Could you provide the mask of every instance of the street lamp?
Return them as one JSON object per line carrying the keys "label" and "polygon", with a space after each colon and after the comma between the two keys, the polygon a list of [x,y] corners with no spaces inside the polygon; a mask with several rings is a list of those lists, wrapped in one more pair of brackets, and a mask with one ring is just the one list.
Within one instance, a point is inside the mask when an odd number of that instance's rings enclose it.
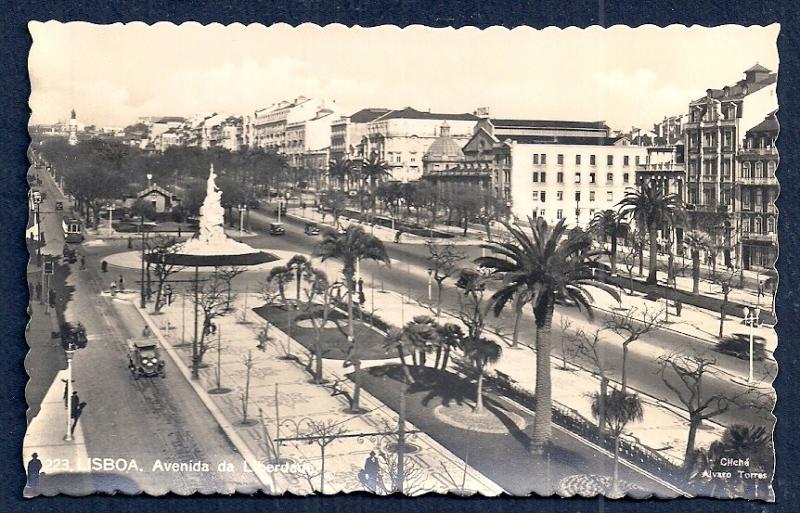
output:
{"label": "street lamp", "polygon": [[427,269],[428,279],[427,285],[428,301],[432,301],[432,281],[433,269],[429,268]]}
{"label": "street lamp", "polygon": [[140,289],[140,306],[143,310],[146,306],[147,301],[146,296],[147,292],[145,289],[145,257],[146,259],[145,250],[144,221],[144,216],[143,213],[140,217],[140,223],[139,227],[141,243],[141,266]]}
{"label": "street lamp", "polygon": [[64,440],[69,442],[73,441],[72,428],[71,430],[72,412],[72,383],[73,377],[72,362],[75,351],[75,347],[71,342],[65,352],[67,361],[67,389],[66,393],[67,397],[66,432]]}
{"label": "street lamp", "polygon": [[244,221],[244,214],[247,209],[247,205],[245,204],[240,204],[239,207],[239,233],[240,237],[243,233]]}
{"label": "street lamp", "polygon": [[755,326],[758,322],[760,314],[760,307],[751,308],[745,307],[743,309],[745,323],[750,325],[749,338],[749,366],[748,383],[753,382],[754,338],[754,330]]}
{"label": "street lamp", "polygon": [[151,185],[152,176],[154,176],[150,173],[147,173],[146,176],[148,182],[147,184],[147,188],[150,189]]}

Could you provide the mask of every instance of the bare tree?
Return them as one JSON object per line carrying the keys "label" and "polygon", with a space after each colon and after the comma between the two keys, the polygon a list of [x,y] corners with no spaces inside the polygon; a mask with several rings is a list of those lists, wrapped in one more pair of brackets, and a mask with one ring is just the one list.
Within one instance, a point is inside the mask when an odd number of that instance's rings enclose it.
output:
{"label": "bare tree", "polygon": [[661,311],[654,312],[650,310],[645,306],[641,311],[636,308],[629,309],[626,313],[612,313],[611,318],[605,323],[605,328],[622,339],[622,346],[623,352],[621,372],[621,384],[623,393],[627,392],[627,359],[630,344],[638,340],[644,335],[652,331],[661,325]]}
{"label": "bare tree", "polygon": [[727,315],[726,312],[729,302],[729,295],[733,287],[732,283],[736,275],[736,270],[730,270],[727,272],[723,272],[715,276],[714,282],[721,287],[723,298],[722,304],[720,310],[720,318],[718,334],[718,338],[721,340],[723,336],[724,323]]}
{"label": "bare tree", "polygon": [[252,355],[252,351],[248,350],[247,356],[242,358],[242,362],[246,369],[246,376],[245,387],[240,396],[243,417],[242,424],[247,425],[251,422],[248,418],[248,411],[250,392],[250,379],[252,367],[255,365],[255,360]]}
{"label": "bare tree", "polygon": [[148,277],[151,271],[154,275],[157,283],[156,297],[154,308],[155,312],[159,312],[165,306],[166,300],[163,290],[166,283],[171,275],[181,270],[181,267],[176,265],[172,262],[171,256],[177,253],[178,248],[177,241],[174,237],[162,236],[161,234],[149,239],[146,246],[147,255]]}
{"label": "bare tree", "polygon": [[321,460],[319,473],[320,481],[319,493],[324,494],[326,453],[326,447],[348,432],[340,425],[341,421],[334,419],[329,419],[322,421],[308,420],[308,430],[306,434],[309,443],[314,443],[319,447]]}
{"label": "bare tree", "polygon": [[232,281],[239,275],[245,272],[246,268],[237,266],[221,266],[215,268],[215,272],[226,285],[227,290],[226,307],[227,311],[231,309],[232,293]]}
{"label": "bare tree", "polygon": [[226,312],[227,295],[228,291],[226,283],[214,272],[209,279],[196,285],[198,289],[196,296],[192,296],[192,300],[196,305],[202,316],[203,327],[197,345],[197,349],[196,362],[193,362],[197,369],[202,364],[202,360],[205,353],[213,346],[208,341],[207,335],[212,331],[213,321],[217,318],[223,316]]}
{"label": "bare tree", "polygon": [[[314,362],[315,360],[314,382],[318,384],[322,383],[323,359],[324,353],[322,341],[322,334],[328,324],[330,316],[335,304],[334,294],[340,290],[343,284],[339,282],[330,284],[324,271],[314,268],[308,263],[303,271],[305,281],[310,285],[305,288],[306,297],[305,301],[299,302],[301,308],[309,317],[315,332]],[[341,332],[344,333],[344,329],[339,325],[338,321],[334,321]]]}
{"label": "bare tree", "polygon": [[[688,465],[693,459],[697,431],[704,421],[725,413],[735,399],[719,394],[707,395],[704,391],[704,379],[706,375],[714,375],[713,367],[717,359],[700,354],[684,354],[673,353],[663,355],[658,358],[659,368],[658,373],[667,388],[671,390],[685,408],[689,416],[689,432],[683,464]],[[677,382],[669,377],[677,377]]]}
{"label": "bare tree", "polygon": [[605,405],[604,400],[607,396],[607,392],[608,380],[607,376],[608,364],[605,358],[605,354],[602,350],[602,342],[599,336],[605,328],[598,328],[589,336],[582,330],[577,331],[573,337],[576,343],[576,353],[584,357],[590,361],[595,369],[600,379],[600,390],[597,415],[594,415],[599,419],[598,428],[601,438],[604,431],[606,422],[605,415]]}
{"label": "bare tree", "polygon": [[623,253],[622,257],[622,261],[625,268],[626,269],[629,282],[629,294],[632,295],[634,294],[633,285],[634,281],[633,276],[633,271],[636,266],[637,252],[636,248],[631,246],[629,250]]}
{"label": "bare tree", "polygon": [[443,282],[455,274],[458,270],[457,264],[465,258],[464,254],[456,250],[454,244],[450,243],[443,245],[438,245],[431,243],[427,245],[429,253],[428,260],[432,278],[437,283],[437,293],[436,316],[438,320],[441,316],[441,309],[443,286]]}
{"label": "bare tree", "polygon": [[571,338],[568,331],[572,324],[571,319],[566,316],[562,314],[559,321],[559,325],[561,330],[561,337],[562,359],[562,370],[567,370],[567,357],[568,353],[567,346],[566,342]]}
{"label": "bare tree", "polygon": [[467,338],[474,340],[479,339],[482,335],[485,325],[485,318],[487,309],[484,298],[488,280],[492,279],[488,271],[481,269],[477,271],[474,270],[462,269],[460,277],[458,281],[457,286],[463,290],[463,294],[458,294],[460,307],[458,317],[467,328]]}
{"label": "bare tree", "polygon": [[408,496],[412,496],[430,491],[430,487],[426,484],[426,473],[410,459],[406,456],[403,461],[402,468],[400,468],[400,459],[398,453],[394,451],[384,450],[379,450],[378,455],[380,471],[378,485],[385,493],[401,493]]}

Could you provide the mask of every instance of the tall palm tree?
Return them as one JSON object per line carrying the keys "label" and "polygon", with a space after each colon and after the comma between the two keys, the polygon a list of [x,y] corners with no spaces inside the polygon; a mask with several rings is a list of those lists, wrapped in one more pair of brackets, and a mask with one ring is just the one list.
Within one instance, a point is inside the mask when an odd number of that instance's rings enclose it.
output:
{"label": "tall palm tree", "polygon": [[683,217],[684,209],[682,201],[678,195],[670,193],[665,193],[663,189],[650,181],[644,181],[639,189],[629,188],[622,200],[618,203],[620,214],[623,218],[633,218],[642,229],[647,231],[649,238],[649,271],[647,279],[647,284],[657,284],[657,242],[658,230],[663,227],[672,226]]}
{"label": "tall palm tree", "polygon": [[[462,349],[465,335],[460,325],[453,323],[447,323],[438,326],[439,342],[439,347],[443,352],[441,359],[441,369],[446,370],[449,360],[450,354],[452,349]],[[437,353],[437,362],[440,356]]]}
{"label": "tall palm tree", "polygon": [[354,336],[354,304],[353,297],[355,290],[355,275],[357,263],[361,260],[371,260],[390,265],[390,259],[382,242],[376,237],[366,233],[360,225],[350,225],[343,234],[336,231],[328,231],[317,249],[317,255],[324,261],[331,259],[336,259],[342,262],[347,292],[348,324],[348,341],[350,345],[350,362],[354,368],[356,376],[351,408],[352,412],[359,412],[360,386],[360,357]]}
{"label": "tall palm tree", "polygon": [[532,447],[539,452],[549,442],[551,435],[552,406],[551,359],[551,329],[556,300],[573,303],[591,318],[593,298],[588,289],[591,285],[606,291],[619,301],[619,295],[614,289],[591,280],[593,264],[589,259],[598,253],[590,251],[591,239],[584,237],[566,237],[566,227],[563,219],[553,227],[541,218],[528,218],[530,235],[517,226],[501,221],[511,236],[508,242],[496,241],[483,245],[495,255],[477,258],[475,262],[481,267],[490,269],[502,277],[501,288],[490,297],[489,305],[498,316],[505,306],[519,294],[523,296],[523,304],[531,303],[536,329],[535,345],[537,354],[535,394],[535,415],[532,440]]}
{"label": "tall palm tree", "polygon": [[386,336],[384,346],[387,352],[392,351],[397,351],[406,379],[406,383],[411,383],[414,381],[409,370],[405,357],[407,352],[409,351],[409,342],[404,329],[394,327],[389,330]]}
{"label": "tall palm tree", "polygon": [[310,263],[306,257],[297,253],[286,263],[286,267],[289,271],[294,273],[296,285],[296,302],[298,309],[301,299],[301,284],[304,272],[310,265]]}
{"label": "tall palm tree", "polygon": [[329,189],[332,189],[334,182],[338,182],[340,188],[346,190],[349,188],[345,185],[348,185],[354,171],[354,165],[352,161],[348,159],[344,160],[337,160],[339,159],[329,161],[328,173],[330,180],[329,185]]}
{"label": "tall palm tree", "polygon": [[473,412],[477,414],[483,413],[483,400],[482,389],[484,373],[485,368],[498,362],[502,354],[502,348],[495,342],[484,337],[480,337],[479,339],[468,339],[464,345],[464,356],[473,366],[477,374],[476,406]]}
{"label": "tall palm tree", "polygon": [[617,254],[617,239],[623,232],[626,224],[617,211],[611,209],[607,209],[596,213],[590,222],[589,227],[592,231],[604,240],[608,237],[611,239],[610,258],[611,270],[612,274],[616,274]]}
{"label": "tall palm tree", "polygon": [[371,207],[372,211],[373,218],[375,214],[375,204],[374,197],[377,184],[390,177],[391,177],[390,167],[388,163],[380,158],[376,152],[372,152],[369,158],[363,160],[360,167],[361,178],[369,184],[370,195],[372,203]]}
{"label": "tall palm tree", "polygon": [[689,248],[692,262],[693,294],[699,294],[700,270],[700,251],[708,248],[710,244],[710,240],[707,234],[698,230],[692,230],[684,235],[684,245]]}

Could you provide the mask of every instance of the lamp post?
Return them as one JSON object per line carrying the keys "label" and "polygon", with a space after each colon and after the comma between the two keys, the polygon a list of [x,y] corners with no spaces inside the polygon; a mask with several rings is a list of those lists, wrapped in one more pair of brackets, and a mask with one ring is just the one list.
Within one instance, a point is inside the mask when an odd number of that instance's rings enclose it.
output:
{"label": "lamp post", "polygon": [[427,270],[428,277],[427,286],[428,301],[431,302],[432,298],[432,281],[433,269],[429,268]]}
{"label": "lamp post", "polygon": [[42,227],[40,210],[41,200],[41,195],[33,196],[36,206],[36,223],[37,245],[37,263],[40,268],[42,265],[42,254],[41,249],[43,244],[42,241]]}
{"label": "lamp post", "polygon": [[71,342],[65,352],[67,361],[67,388],[66,392],[67,398],[66,431],[64,440],[69,442],[73,441],[73,437],[71,428],[72,414],[72,381],[73,379],[72,362],[75,351],[74,345]]}
{"label": "lamp post", "polygon": [[759,319],[760,313],[760,307],[751,308],[745,307],[743,309],[745,323],[750,325],[749,338],[749,366],[748,383],[752,383],[753,379],[754,343],[754,328]]}
{"label": "lamp post", "polygon": [[145,248],[144,225],[144,217],[142,213],[140,220],[139,228],[141,241],[141,268],[140,291],[140,306],[142,309],[146,308],[147,301],[146,297],[145,272]]}
{"label": "lamp post", "polygon": [[239,207],[239,233],[240,237],[243,233],[244,221],[244,213],[248,207],[244,204],[240,204]]}
{"label": "lamp post", "polygon": [[148,190],[149,188],[150,190],[152,177],[153,175],[150,173],[147,173],[146,176],[148,182],[147,183]]}

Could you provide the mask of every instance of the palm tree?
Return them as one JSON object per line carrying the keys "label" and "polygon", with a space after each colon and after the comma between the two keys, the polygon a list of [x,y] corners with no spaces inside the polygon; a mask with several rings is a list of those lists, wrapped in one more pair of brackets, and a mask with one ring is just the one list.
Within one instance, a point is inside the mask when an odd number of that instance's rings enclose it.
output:
{"label": "palm tree", "polygon": [[352,412],[359,412],[360,386],[360,380],[358,376],[360,369],[360,359],[354,336],[354,327],[353,296],[355,289],[355,273],[357,263],[361,260],[371,260],[390,265],[390,259],[382,242],[376,237],[366,233],[360,225],[350,225],[343,234],[336,231],[328,231],[317,249],[317,254],[323,262],[331,258],[339,260],[343,263],[343,272],[347,294],[348,318],[348,340],[350,344],[351,362],[354,367],[356,377],[351,408]]}
{"label": "palm tree", "polygon": [[585,237],[566,238],[566,227],[563,219],[553,227],[541,218],[534,219],[529,217],[530,236],[517,226],[501,221],[511,236],[508,242],[494,241],[483,246],[497,256],[478,257],[475,262],[481,267],[490,269],[502,277],[502,286],[490,298],[489,305],[497,316],[517,294],[523,295],[523,304],[531,303],[536,329],[535,345],[537,354],[535,396],[535,415],[531,447],[540,452],[549,441],[551,436],[552,405],[551,360],[551,329],[556,300],[573,303],[591,318],[593,298],[588,290],[588,286],[594,286],[606,291],[619,301],[619,295],[614,289],[591,280],[593,264],[589,259],[597,254],[590,250],[591,240]]}
{"label": "palm tree", "polygon": [[668,225],[672,225],[683,216],[683,203],[678,195],[670,193],[665,193],[663,189],[650,181],[645,181],[639,189],[629,188],[624,197],[618,204],[620,213],[623,218],[633,218],[642,229],[647,231],[649,238],[649,271],[647,279],[647,284],[657,284],[657,238],[659,229]]}
{"label": "palm tree", "polygon": [[286,266],[276,266],[271,269],[266,279],[267,283],[276,283],[282,301],[284,305],[288,305],[288,300],[286,296],[286,285],[290,283],[294,278],[294,272]]}
{"label": "palm tree", "polygon": [[386,336],[384,346],[387,352],[394,350],[397,351],[400,360],[406,377],[406,383],[412,383],[414,380],[410,373],[405,357],[408,348],[409,342],[406,336],[405,330],[393,327],[389,331]]}
{"label": "palm tree", "polygon": [[[446,323],[438,326],[439,342],[439,346],[437,350],[443,350],[443,354],[441,358],[441,369],[446,370],[449,360],[450,354],[452,349],[459,349],[463,348],[463,343],[465,339],[465,335],[460,325],[453,323]],[[437,363],[439,360],[439,355],[437,352]]]}
{"label": "palm tree", "polygon": [[375,204],[374,197],[377,184],[390,177],[391,177],[390,167],[388,163],[380,158],[376,152],[373,152],[368,159],[363,160],[361,164],[361,178],[369,184],[369,191],[370,191],[372,215],[374,218],[375,212]]}
{"label": "palm tree", "polygon": [[427,353],[428,353],[439,346],[439,335],[437,329],[437,325],[432,317],[425,315],[420,315],[413,318],[404,328],[405,335],[411,344],[413,351],[412,357],[414,365],[425,366]]}
{"label": "palm tree", "polygon": [[612,481],[609,495],[613,497],[619,496],[619,453],[620,437],[627,424],[634,421],[642,421],[644,413],[642,403],[638,395],[626,392],[622,390],[613,389],[604,399],[599,392],[594,394],[591,406],[591,413],[595,418],[599,418],[601,414],[601,402],[603,402],[605,420],[610,432],[614,438],[614,464]]}
{"label": "palm tree", "polygon": [[617,253],[617,239],[622,233],[624,229],[627,225],[622,219],[618,212],[612,209],[607,209],[596,213],[590,222],[589,227],[594,233],[601,237],[605,242],[606,237],[610,237],[611,241],[610,256],[611,273],[616,275]]}
{"label": "palm tree", "polygon": [[350,179],[354,171],[354,165],[352,161],[348,159],[344,160],[337,160],[339,159],[329,161],[328,173],[330,180],[329,189],[333,189],[333,183],[338,182],[340,188],[347,190]]}
{"label": "palm tree", "polygon": [[477,373],[477,380],[476,403],[474,413],[479,414],[483,413],[483,402],[482,387],[485,368],[498,362],[502,354],[502,348],[495,342],[484,337],[467,340],[464,346],[464,358],[471,363]]}
{"label": "palm tree", "polygon": [[700,251],[708,248],[711,243],[707,234],[698,230],[692,230],[684,235],[684,243],[690,250],[692,265],[693,294],[699,294],[700,270]]}
{"label": "palm tree", "polygon": [[301,282],[303,277],[303,273],[306,268],[310,266],[310,263],[306,257],[302,255],[296,254],[287,262],[285,266],[288,271],[294,273],[296,284],[296,300],[298,308],[301,300]]}

